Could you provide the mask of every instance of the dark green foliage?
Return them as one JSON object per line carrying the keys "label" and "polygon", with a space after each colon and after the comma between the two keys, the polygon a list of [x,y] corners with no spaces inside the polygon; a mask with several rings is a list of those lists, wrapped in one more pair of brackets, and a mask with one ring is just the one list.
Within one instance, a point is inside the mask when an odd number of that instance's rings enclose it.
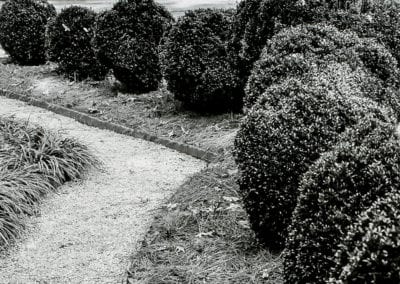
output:
{"label": "dark green foliage", "polygon": [[204,112],[220,112],[230,110],[237,111],[241,109],[243,92],[238,83],[238,77],[230,65],[226,47],[229,36],[232,12],[228,11],[207,9],[201,9],[193,11],[188,11],[171,29],[164,40],[161,50],[163,73],[168,85],[168,89],[174,94],[175,98],[183,103],[185,107]]}
{"label": "dark green foliage", "polygon": [[330,270],[335,265],[334,257],[341,239],[348,230],[349,226],[354,223],[357,216],[379,198],[400,187],[400,142],[394,134],[395,124],[391,123],[385,123],[373,117],[369,116],[354,127],[347,130],[342,136],[338,145],[334,147],[332,151],[322,154],[320,159],[315,162],[303,176],[299,190],[299,197],[294,211],[289,233],[284,261],[284,276],[287,283],[326,283]]}
{"label": "dark green foliage", "polygon": [[307,171],[310,164],[319,158],[320,154],[332,148],[339,139],[339,134],[344,131],[346,127],[353,125],[370,113],[381,120],[388,121],[395,121],[386,109],[382,108],[372,101],[361,96],[341,94],[328,84],[304,84],[300,81],[292,78],[281,83],[270,87],[255,106],[248,113],[239,130],[235,143],[235,157],[241,173],[239,182],[246,209],[248,213],[252,227],[261,241],[271,246],[282,247],[293,210],[296,204],[298,184],[302,175]]}
{"label": "dark green foliage", "polygon": [[157,4],[152,0],[133,0],[125,1],[123,0],[116,3],[112,9],[99,15],[96,26],[96,33],[94,41],[96,48],[98,57],[101,62],[113,70],[115,77],[125,85],[128,91],[136,93],[142,93],[157,89],[162,76],[158,56],[158,46],[164,32],[173,20],[171,15],[161,6]]}
{"label": "dark green foliage", "polygon": [[347,29],[354,31],[361,37],[371,37],[375,38],[387,48],[396,59],[398,62],[400,59],[400,4],[395,1],[370,1],[369,5],[365,7],[363,13],[353,9],[346,11],[340,11],[331,15],[329,21],[342,30]]}
{"label": "dark green foliage", "polygon": [[53,5],[44,0],[8,0],[2,5],[0,12],[0,43],[3,48],[10,56],[13,60],[20,64],[27,65],[33,65],[42,64],[46,61],[45,52],[45,32],[47,21],[51,18],[56,16],[56,11]]}
{"label": "dark green foliage", "polygon": [[[372,39],[361,39],[353,32],[341,32],[333,26],[322,24],[317,25],[302,25],[283,30],[268,41],[261,57],[255,64],[246,87],[245,106],[251,107],[257,99],[271,84],[280,82],[288,77],[302,77],[307,73],[327,65],[332,62],[347,63],[352,69],[363,68],[371,80],[372,86],[378,84],[375,88],[376,94],[367,94],[367,96],[381,98],[380,102],[385,100],[385,91],[390,97],[395,91],[389,87],[397,84],[399,73],[397,62],[385,48]],[[400,103],[394,109],[400,109]],[[378,80],[373,80],[375,76]]]}
{"label": "dark green foliage", "polygon": [[351,1],[334,1],[328,0],[324,1],[304,0],[306,1],[288,0],[244,0],[239,3],[233,24],[232,35],[229,46],[231,57],[235,67],[238,71],[244,85],[255,61],[260,57],[261,52],[267,41],[277,32],[283,28],[308,23],[317,23],[328,20],[330,13],[350,6]]}
{"label": "dark green foliage", "polygon": [[82,80],[89,77],[99,81],[104,78],[107,72],[107,68],[98,61],[91,43],[94,33],[94,27],[96,15],[93,11],[87,8],[76,6],[72,6],[62,10],[54,20],[50,21],[48,27],[46,35],[46,43],[48,51],[48,56],[50,60],[59,64],[58,71],[71,79],[78,80]]}
{"label": "dark green foliage", "polygon": [[333,273],[331,274],[330,283],[360,283],[393,284],[400,283],[400,195],[398,191],[388,193],[386,197],[379,200],[357,218],[357,222],[351,225],[344,239],[339,246],[339,249],[336,254],[336,265]]}

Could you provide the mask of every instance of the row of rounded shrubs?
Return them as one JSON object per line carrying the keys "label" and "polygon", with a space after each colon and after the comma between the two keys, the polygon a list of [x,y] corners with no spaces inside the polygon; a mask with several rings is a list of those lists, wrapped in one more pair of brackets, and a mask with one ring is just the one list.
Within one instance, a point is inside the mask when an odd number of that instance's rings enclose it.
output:
{"label": "row of rounded shrubs", "polygon": [[[71,79],[80,80],[89,77],[100,81],[111,68],[117,79],[124,83],[129,92],[142,93],[157,89],[162,78],[166,79],[168,88],[186,107],[203,112],[240,111],[245,94],[244,89],[253,68],[254,62],[259,59],[263,48],[270,38],[283,28],[303,23],[312,23],[326,21],[332,23],[340,29],[352,29],[362,37],[376,37],[378,42],[385,45],[396,59],[400,58],[396,45],[400,40],[400,29],[399,10],[394,6],[387,6],[384,1],[380,5],[363,1],[362,11],[350,5],[354,1],[315,1],[273,0],[245,0],[239,3],[236,10],[221,10],[201,9],[188,12],[175,22],[169,12],[151,0],[126,0],[117,2],[112,9],[96,15],[92,10],[80,7],[70,7],[63,10],[57,16],[54,7],[43,0],[7,0],[0,11],[0,43],[15,61],[21,64],[43,64],[47,59],[59,63],[59,71]],[[291,64],[296,64],[296,58],[286,58],[287,62],[280,68],[280,62],[268,62],[268,54],[264,54],[264,64],[274,63],[276,67],[266,80],[273,80]],[[248,92],[244,103],[248,107],[252,99],[252,92]],[[297,66],[295,70],[302,68],[308,66]],[[270,46],[269,51],[275,48]]]}
{"label": "row of rounded shrubs", "polygon": [[380,38],[362,38],[354,31],[341,31],[331,24],[321,23],[317,24],[304,24],[282,29],[267,40],[260,57],[255,63],[246,86],[245,105],[248,111],[235,140],[235,156],[240,172],[239,184],[245,207],[249,215],[251,225],[260,241],[273,249],[284,249],[284,283],[400,283],[399,251],[400,205],[395,203],[399,199],[400,165],[400,142],[395,132],[400,112],[400,97],[399,88],[400,72],[396,58]]}

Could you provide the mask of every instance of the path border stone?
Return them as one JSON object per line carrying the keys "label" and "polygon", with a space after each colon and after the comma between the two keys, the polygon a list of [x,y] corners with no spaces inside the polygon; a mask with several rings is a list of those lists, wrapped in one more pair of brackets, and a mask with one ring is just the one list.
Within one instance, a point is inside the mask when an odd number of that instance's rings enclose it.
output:
{"label": "path border stone", "polygon": [[101,129],[109,130],[117,133],[145,140],[156,143],[177,151],[183,153],[210,163],[216,160],[218,156],[216,153],[183,143],[160,137],[154,135],[141,130],[135,129],[111,122],[108,122],[94,117],[84,113],[54,104],[24,96],[8,90],[0,89],[0,95],[25,102],[30,105],[42,108],[60,115],[71,118],[83,124]]}

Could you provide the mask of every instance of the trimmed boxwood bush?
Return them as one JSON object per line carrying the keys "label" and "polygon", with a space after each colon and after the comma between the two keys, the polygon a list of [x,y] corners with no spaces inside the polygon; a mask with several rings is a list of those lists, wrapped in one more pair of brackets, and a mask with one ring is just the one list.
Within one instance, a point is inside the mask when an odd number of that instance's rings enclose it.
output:
{"label": "trimmed boxwood bush", "polygon": [[379,284],[396,283],[400,283],[400,193],[396,191],[388,194],[377,202],[357,218],[357,222],[350,227],[336,254],[336,265],[330,279],[329,283],[375,283]]}
{"label": "trimmed boxwood bush", "polygon": [[45,51],[45,33],[46,25],[49,19],[56,16],[56,11],[53,5],[44,0],[8,0],[2,5],[0,12],[0,43],[3,48],[10,56],[13,60],[20,64],[31,65],[43,64],[46,60]]}
{"label": "trimmed boxwood bush", "polygon": [[335,263],[334,257],[341,239],[348,230],[349,226],[354,223],[357,216],[379,198],[400,187],[400,142],[394,134],[395,124],[391,123],[384,123],[374,118],[369,117],[342,136],[340,142],[332,151],[323,154],[319,160],[315,162],[303,176],[299,190],[299,196],[290,227],[284,260],[284,276],[286,283],[326,283],[330,271]]}
{"label": "trimmed boxwood bush", "polygon": [[230,110],[237,111],[241,109],[242,104],[243,92],[238,82],[239,78],[231,67],[226,48],[229,37],[232,12],[228,10],[199,9],[186,12],[171,29],[166,36],[161,47],[161,53],[163,73],[168,84],[168,88],[177,100],[181,101],[185,107],[202,112],[220,112]]}
{"label": "trimmed boxwood bush", "polygon": [[395,1],[371,1],[364,9],[363,13],[353,9],[346,11],[339,11],[330,15],[330,22],[342,30],[346,29],[354,31],[361,37],[371,37],[375,38],[387,48],[396,59],[398,62],[400,59],[400,4]]}
{"label": "trimmed boxwood bush", "polygon": [[291,78],[280,84],[271,86],[265,93],[257,104],[251,109],[241,125],[235,141],[235,154],[240,173],[239,184],[245,207],[249,215],[251,226],[260,240],[270,246],[275,247],[282,247],[293,210],[296,204],[298,185],[302,175],[307,171],[310,164],[319,158],[320,154],[330,149],[337,143],[339,136],[346,128],[357,123],[367,115],[371,113],[376,117],[385,121],[394,121],[391,113],[371,100],[366,98],[344,94],[343,95],[323,84],[314,86],[304,84],[299,80]]}
{"label": "trimmed boxwood bush", "polygon": [[[379,92],[384,92],[387,86],[396,85],[399,77],[399,71],[397,62],[389,52],[381,45],[372,39],[360,39],[354,32],[341,32],[332,25],[319,24],[315,25],[302,25],[286,29],[275,35],[272,39],[268,41],[259,60],[255,64],[247,84],[246,89],[245,105],[250,108],[257,99],[271,84],[280,82],[290,76],[302,77],[305,74],[318,67],[325,65],[330,62],[348,63],[353,69],[358,68],[364,68],[381,81],[374,81],[380,85]],[[384,94],[378,94],[379,97],[384,97]]]}
{"label": "trimmed boxwood bush", "polygon": [[71,79],[82,80],[89,77],[98,80],[104,79],[108,69],[98,61],[91,43],[94,33],[93,29],[96,16],[95,12],[87,8],[76,6],[72,6],[62,10],[55,19],[49,22],[46,35],[46,42],[49,60],[58,63],[58,71]]}
{"label": "trimmed boxwood bush", "polygon": [[162,76],[158,55],[158,46],[164,32],[169,26],[173,19],[169,12],[152,0],[130,0],[128,1],[120,1],[115,4],[111,10],[104,12],[98,16],[94,42],[99,60],[114,71],[115,78],[123,83],[128,91],[136,93],[143,93],[157,89]]}
{"label": "trimmed boxwood bush", "polygon": [[239,3],[237,9],[232,29],[233,31],[229,46],[231,57],[235,67],[238,71],[244,85],[255,61],[259,59],[261,53],[264,46],[271,37],[280,30],[286,27],[294,26],[299,24],[314,23],[325,21],[330,18],[330,14],[338,10],[346,8],[351,6],[352,1],[321,1],[307,0],[303,1],[291,0],[244,0]]}

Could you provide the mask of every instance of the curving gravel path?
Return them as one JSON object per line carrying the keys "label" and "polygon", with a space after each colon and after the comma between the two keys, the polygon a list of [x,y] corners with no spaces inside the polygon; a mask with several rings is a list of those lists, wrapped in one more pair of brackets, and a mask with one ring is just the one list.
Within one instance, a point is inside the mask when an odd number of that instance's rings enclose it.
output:
{"label": "curving gravel path", "polygon": [[77,138],[93,149],[95,153],[105,164],[103,171],[91,171],[84,180],[66,184],[59,189],[58,193],[48,197],[41,206],[41,215],[28,220],[28,228],[24,237],[4,255],[0,255],[0,283],[121,283],[130,256],[138,246],[152,221],[153,213],[184,180],[188,176],[202,169],[205,163],[188,156],[149,142],[86,126],[73,120],[36,107],[29,106],[22,102],[0,97],[0,115],[14,115],[19,119],[26,119],[49,129],[60,131],[65,135]]}

